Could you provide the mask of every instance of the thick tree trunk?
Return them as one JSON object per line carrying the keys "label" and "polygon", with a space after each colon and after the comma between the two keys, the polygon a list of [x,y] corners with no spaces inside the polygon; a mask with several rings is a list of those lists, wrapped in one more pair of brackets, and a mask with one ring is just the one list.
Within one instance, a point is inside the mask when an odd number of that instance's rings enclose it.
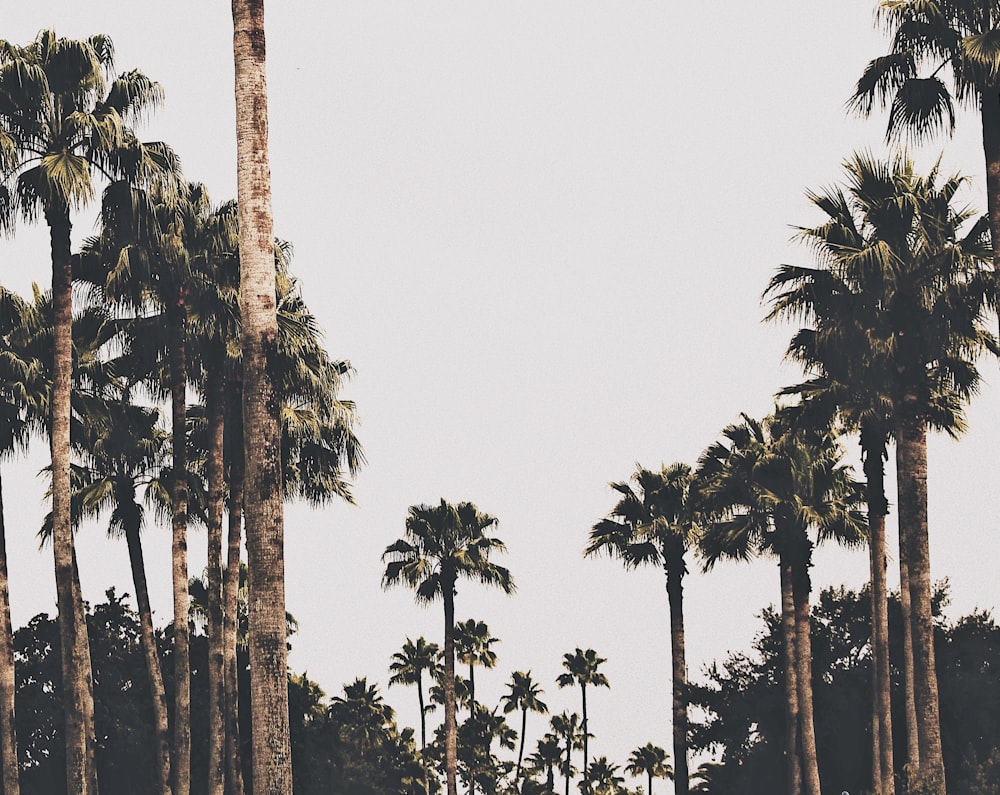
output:
{"label": "thick tree trunk", "polygon": [[270,366],[277,343],[275,273],[269,161],[264,12],[263,0],[233,0],[238,195],[241,273],[240,280],[244,377],[244,434],[246,471],[245,512],[249,582],[249,642],[251,677],[253,785],[255,795],[292,795],[292,779],[288,707],[283,512],[280,442],[280,398],[276,393]]}
{"label": "thick tree trunk", "polygon": [[904,767],[904,775],[907,779],[912,774],[919,772],[920,760],[914,675],[914,660],[911,612],[908,542],[905,529],[900,523],[898,540],[900,581],[900,604],[903,633],[904,712],[906,720],[906,761]]}
{"label": "thick tree trunk", "polygon": [[64,206],[45,210],[50,232],[52,267],[53,345],[50,441],[52,468],[53,547],[64,694],[67,788],[68,795],[96,795],[96,777],[94,765],[93,684],[88,634],[82,600],[74,587],[75,554],[70,501],[70,409],[72,369],[72,271],[70,247],[71,227],[68,208]]}
{"label": "thick tree trunk", "polygon": [[[674,772],[674,795],[688,795],[689,787],[689,777],[687,759],[687,742],[688,726],[685,635],[683,609],[683,560],[679,571],[674,571],[667,567],[667,588],[670,616],[671,651],[672,665],[672,705]],[[652,781],[650,778],[650,793]]]}
{"label": "thick tree trunk", "polygon": [[986,168],[987,198],[987,208],[993,248],[993,265],[998,294],[1000,294],[1000,86],[995,85],[983,92],[981,99],[981,115],[983,144]]}
{"label": "thick tree trunk", "polygon": [[12,629],[9,598],[9,589],[4,511],[2,496],[2,479],[0,479],[0,763],[2,767],[3,795],[19,795],[19,770],[14,719],[15,675]]}
{"label": "thick tree trunk", "polygon": [[877,433],[878,441],[871,439],[875,432],[862,430],[863,454],[870,538],[869,542],[872,614],[873,762],[873,791],[882,795],[895,795],[891,703],[891,679],[889,665],[887,591],[885,535],[885,518],[889,510],[884,491],[884,462],[885,436]]}
{"label": "thick tree trunk", "polygon": [[802,773],[800,749],[798,692],[795,660],[796,656],[795,647],[796,636],[792,570],[791,563],[782,558],[779,563],[781,590],[782,660],[784,671],[785,725],[785,746],[783,752],[786,764],[786,783],[788,795],[802,795]]}
{"label": "thick tree trunk", "polygon": [[[811,555],[807,549],[799,555],[793,576],[793,596],[795,604],[795,648],[796,682],[799,712],[800,746],[802,761],[802,778],[804,792],[808,795],[821,795],[821,791],[814,722],[811,657],[811,626],[810,603],[811,582],[808,570]],[[810,542],[804,541],[805,547],[811,547]]]}
{"label": "thick tree trunk", "polygon": [[187,382],[186,349],[186,306],[183,289],[179,288],[175,304],[167,309],[170,339],[169,362],[171,389],[173,483],[171,490],[172,536],[172,579],[174,626],[174,669],[175,683],[172,772],[173,776],[173,795],[189,795],[191,744],[190,713],[189,599],[187,538],[188,504],[186,412]]}
{"label": "thick tree trunk", "polygon": [[457,769],[457,735],[455,693],[455,654],[454,631],[454,583],[442,581],[445,626],[444,645],[444,689],[445,711],[445,767],[447,795],[457,795],[456,773]]}
{"label": "thick tree trunk", "polygon": [[207,376],[205,400],[209,432],[209,445],[207,465],[208,497],[207,554],[207,598],[209,645],[208,674],[209,687],[208,710],[208,795],[224,795],[226,761],[225,756],[225,733],[224,631],[222,596],[222,529],[224,492],[223,439],[225,420],[225,379],[221,371]]}
{"label": "thick tree trunk", "polygon": [[905,530],[909,574],[910,620],[913,644],[914,682],[921,773],[922,779],[941,793],[945,793],[945,775],[941,739],[939,706],[934,647],[934,624],[931,606],[931,586],[927,514],[927,472],[926,423],[917,417],[899,421],[897,429],[898,508],[900,528]]}
{"label": "thick tree trunk", "polygon": [[239,586],[241,563],[242,513],[244,484],[242,417],[242,382],[238,366],[229,369],[229,409],[225,434],[229,441],[230,456],[230,488],[228,510],[228,537],[227,560],[223,586],[224,619],[224,664],[226,739],[226,795],[244,795],[243,768],[240,737],[237,650]]}
{"label": "thick tree trunk", "polygon": [[142,649],[145,661],[152,702],[155,751],[156,782],[160,795],[170,795],[170,749],[167,701],[151,614],[151,610],[138,525],[130,522],[125,528],[125,532],[140,624]]}

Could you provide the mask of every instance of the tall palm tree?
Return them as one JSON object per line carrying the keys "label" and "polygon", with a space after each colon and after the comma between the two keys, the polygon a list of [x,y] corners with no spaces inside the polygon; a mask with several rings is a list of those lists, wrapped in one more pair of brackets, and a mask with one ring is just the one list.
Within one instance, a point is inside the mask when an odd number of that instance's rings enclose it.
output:
{"label": "tall palm tree", "polygon": [[892,38],[889,54],[871,60],[858,81],[850,103],[861,114],[868,116],[877,104],[890,107],[887,135],[889,139],[908,134],[915,139],[927,139],[940,132],[953,133],[956,121],[955,103],[974,109],[979,114],[984,154],[987,191],[987,213],[993,246],[994,277],[1000,281],[1000,40],[995,33],[1000,20],[1000,4],[995,0],[881,0],[878,14]]}
{"label": "tall palm tree", "polygon": [[71,212],[93,198],[95,177],[148,181],[176,168],[176,162],[167,146],[141,144],[129,124],[157,105],[163,95],[159,86],[135,70],[118,76],[108,87],[105,76],[113,71],[113,45],[109,38],[98,35],[82,41],[58,38],[53,30],[44,30],[26,47],[0,41],[0,154],[6,200],[1,203],[0,224],[8,226],[16,214],[33,221],[41,212],[49,228],[52,258],[52,298],[54,310],[53,383],[50,424],[53,486],[54,554],[65,696],[67,782],[71,793],[96,792],[96,770],[94,766],[93,687],[83,606],[73,593],[74,550],[70,502],[70,426],[72,287]]}
{"label": "tall palm tree", "polygon": [[[837,387],[837,402],[868,423],[861,426],[863,443],[872,448],[866,457],[866,472],[876,479],[875,501],[878,505],[881,474],[876,467],[890,430],[896,441],[902,604],[910,607],[906,626],[912,639],[914,715],[908,722],[908,762],[939,787],[944,785],[931,613],[926,501],[926,432],[929,427],[957,436],[964,428],[963,406],[979,386],[975,357],[984,350],[996,351],[996,341],[984,326],[984,314],[995,302],[986,229],[970,210],[955,206],[955,196],[964,181],[961,177],[942,178],[936,166],[926,177],[915,174],[912,162],[904,155],[882,163],[858,154],[846,163],[847,186],[816,196],[816,204],[828,214],[825,223],[801,233],[820,255],[820,269],[783,269],[771,283],[776,294],[774,314],[801,315],[813,321],[816,329],[799,332],[792,353]],[[846,343],[863,369],[838,363],[836,349]]]}
{"label": "tall palm tree", "polygon": [[648,779],[647,795],[652,795],[653,778],[673,779],[673,771],[667,761],[667,755],[665,750],[649,742],[646,745],[633,750],[630,755],[625,770],[632,776],[646,775]]}
{"label": "tall palm tree", "polygon": [[394,653],[389,669],[392,674],[389,680],[389,686],[400,684],[417,686],[419,707],[421,718],[421,751],[426,749],[426,715],[428,708],[425,702],[423,686],[423,674],[425,670],[433,676],[438,667],[437,659],[441,650],[437,644],[426,641],[422,636],[415,641],[407,638],[400,652]]}
{"label": "tall palm tree", "polygon": [[789,791],[821,795],[813,716],[809,596],[811,589],[809,573],[814,545],[832,538],[847,544],[860,544],[863,538],[863,517],[857,508],[860,497],[848,467],[840,465],[841,452],[829,428],[818,427],[807,429],[790,423],[787,414],[777,412],[762,423],[742,414],[742,422],[728,426],[722,432],[723,440],[713,444],[702,454],[699,464],[700,487],[708,510],[715,516],[706,522],[700,545],[707,570],[724,557],[743,561],[762,553],[775,555],[779,560],[785,693],[787,782]]}
{"label": "tall palm tree", "polygon": [[281,486],[280,404],[271,375],[274,343],[278,335],[273,245],[273,222],[269,163],[264,12],[263,0],[233,0],[238,202],[240,240],[245,466],[244,510],[250,593],[250,637],[253,773],[255,791],[286,795],[292,792],[291,756],[288,715],[287,654],[285,625],[283,492]]}
{"label": "tall palm tree", "polygon": [[687,572],[684,556],[697,537],[697,489],[692,487],[693,475],[691,468],[684,463],[675,463],[655,471],[638,467],[629,482],[612,483],[611,487],[622,496],[609,515],[593,527],[585,554],[590,555],[605,552],[620,559],[628,569],[648,564],[661,566],[665,574],[670,616],[672,671],[672,701],[673,745],[676,762],[675,793],[684,795],[688,792],[686,664],[683,607],[683,579]]}
{"label": "tall palm tree", "polygon": [[526,736],[526,721],[528,710],[543,715],[548,713],[548,706],[539,698],[543,692],[537,683],[532,679],[531,672],[514,671],[507,686],[510,691],[501,697],[504,713],[510,713],[520,709],[522,716],[519,750],[515,777],[520,779]]}
{"label": "tall palm tree", "polygon": [[580,721],[580,716],[576,713],[569,713],[565,711],[551,717],[550,724],[553,733],[563,745],[564,753],[560,766],[565,782],[565,795],[569,795],[571,778],[576,771],[572,764],[571,753],[573,749],[582,749],[586,737]]}
{"label": "tall palm tree", "polygon": [[598,656],[594,649],[581,650],[578,646],[573,654],[564,654],[563,667],[567,670],[557,677],[557,683],[560,688],[579,685],[581,691],[582,705],[582,721],[581,725],[583,758],[584,759],[583,770],[587,772],[588,760],[588,747],[589,731],[587,701],[587,687],[610,687],[607,677],[597,669],[607,660]]}
{"label": "tall palm tree", "polygon": [[438,506],[418,505],[409,508],[405,526],[405,536],[387,547],[382,557],[386,564],[382,587],[404,584],[414,590],[418,602],[429,603],[440,598],[444,605],[445,770],[448,795],[456,795],[457,748],[455,706],[455,633],[454,602],[457,580],[466,578],[497,587],[510,595],[515,587],[509,570],[492,562],[490,558],[492,553],[505,551],[506,547],[500,539],[486,534],[498,524],[497,518],[481,512],[473,503],[465,502],[453,505],[442,499]]}
{"label": "tall palm tree", "polygon": [[500,640],[492,636],[486,623],[472,618],[456,624],[455,633],[456,656],[457,662],[469,665],[469,695],[471,705],[475,705],[475,687],[474,670],[477,665],[487,669],[493,669],[497,663],[497,655],[490,647]]}
{"label": "tall palm tree", "polygon": [[564,758],[559,736],[551,733],[547,733],[536,742],[536,750],[525,759],[533,769],[546,774],[546,793],[554,795],[554,770]]}

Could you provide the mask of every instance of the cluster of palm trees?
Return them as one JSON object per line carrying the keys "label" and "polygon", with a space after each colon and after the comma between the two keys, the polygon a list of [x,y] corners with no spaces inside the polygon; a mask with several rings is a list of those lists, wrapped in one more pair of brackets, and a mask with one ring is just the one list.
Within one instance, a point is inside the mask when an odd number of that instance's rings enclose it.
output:
{"label": "cluster of palm trees", "polygon": [[[114,47],[106,36],[72,41],[45,29],[26,46],[0,41],[0,226],[11,232],[15,220],[45,218],[51,237],[52,290],[26,299],[0,288],[0,360],[4,458],[40,436],[50,441],[52,510],[43,529],[54,551],[64,689],[67,791],[97,793],[92,674],[73,532],[88,517],[108,516],[108,532],[125,537],[129,550],[155,719],[157,792],[181,795],[191,790],[188,525],[198,521],[208,530],[207,611],[209,634],[209,793],[244,793],[236,708],[236,638],[241,542],[245,523],[248,558],[254,791],[290,793],[285,619],[281,557],[282,503],[293,496],[319,503],[351,496],[345,478],[364,458],[353,431],[353,404],[337,399],[337,389],[350,367],[327,354],[316,322],[287,268],[288,245],[275,242],[271,229],[263,84],[262,3],[233,2],[240,162],[239,201],[213,206],[203,185],[185,182],[169,145],[141,142],[131,126],[162,100],[162,88],[137,70],[114,76]],[[140,538],[148,504],[171,519],[172,540],[174,704],[168,707],[155,645]],[[0,741],[5,795],[19,793],[13,725],[13,666],[4,541],[0,531]],[[73,254],[70,239],[73,212],[95,198],[103,180],[99,231]],[[280,612],[280,628],[271,627],[274,609]]]}

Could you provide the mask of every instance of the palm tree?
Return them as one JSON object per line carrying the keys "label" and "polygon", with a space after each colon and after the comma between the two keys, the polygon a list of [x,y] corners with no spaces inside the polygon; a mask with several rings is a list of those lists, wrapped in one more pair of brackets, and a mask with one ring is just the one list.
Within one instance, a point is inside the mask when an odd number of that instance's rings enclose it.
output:
{"label": "palm tree", "polygon": [[533,770],[546,773],[546,793],[554,795],[554,768],[559,765],[563,758],[563,753],[559,736],[547,732],[536,744],[536,750],[525,759]]}
{"label": "palm tree", "polygon": [[[791,424],[787,415],[777,412],[762,423],[742,414],[742,422],[723,429],[723,440],[713,444],[702,454],[699,464],[700,487],[708,510],[715,516],[707,522],[700,543],[707,570],[722,558],[745,560],[762,553],[774,554],[779,560],[786,712],[786,755],[789,792],[799,792],[804,784],[808,795],[821,795],[813,718],[809,597],[811,589],[809,573],[814,546],[831,537],[851,545],[863,540],[863,518],[856,508],[860,495],[848,469],[840,464],[841,452],[829,427],[802,428]],[[811,528],[817,534],[815,543],[808,534]]]}
{"label": "palm tree", "polygon": [[582,650],[578,646],[573,654],[564,654],[563,667],[567,670],[558,676],[557,683],[560,688],[570,686],[579,685],[581,690],[582,704],[582,746],[584,762],[583,771],[587,771],[588,759],[588,746],[589,730],[586,692],[588,686],[597,687],[610,687],[607,677],[597,669],[601,664],[606,662],[606,658],[599,657],[593,649]]}
{"label": "palm tree", "polygon": [[899,138],[905,133],[916,139],[926,139],[942,131],[952,134],[956,122],[955,102],[979,112],[985,161],[988,218],[993,246],[994,278],[1000,280],[1000,41],[995,32],[1000,19],[1000,4],[995,0],[880,0],[879,15],[892,37],[890,52],[871,61],[858,81],[850,103],[861,114],[868,116],[877,104],[890,107],[887,138]]}
{"label": "palm tree", "polygon": [[543,692],[537,683],[533,680],[530,672],[514,671],[511,676],[511,680],[507,685],[509,692],[501,697],[504,713],[510,713],[516,710],[520,710],[522,714],[519,751],[516,769],[516,778],[520,778],[526,737],[526,715],[530,711],[543,715],[548,713],[548,706],[538,698]]}
{"label": "palm tree", "polygon": [[618,774],[619,766],[609,763],[605,755],[595,759],[586,770],[585,777],[586,791],[591,791],[598,795],[620,795],[623,789],[624,778]]}
{"label": "palm tree", "polygon": [[162,89],[136,70],[124,74],[107,86],[105,76],[113,70],[113,43],[105,36],[95,36],[83,41],[58,38],[53,30],[44,30],[26,47],[0,41],[0,152],[5,180],[0,225],[9,226],[15,214],[33,221],[41,211],[49,228],[52,254],[52,300],[54,309],[53,382],[50,424],[52,463],[53,546],[65,693],[67,783],[72,793],[96,792],[96,770],[94,766],[93,687],[83,606],[73,594],[74,549],[70,502],[70,425],[72,289],[71,212],[93,198],[95,175],[146,182],[177,166],[167,146],[141,144],[129,125],[159,103]]}
{"label": "palm tree", "polygon": [[422,675],[425,670],[433,676],[438,666],[437,660],[440,650],[437,644],[428,642],[421,636],[415,641],[407,638],[400,652],[394,653],[389,669],[392,673],[389,682],[389,686],[400,684],[417,686],[419,707],[421,718],[421,750],[426,749],[426,715],[428,708],[425,704]]}
{"label": "palm tree", "polygon": [[[803,237],[815,246],[823,262],[820,269],[784,269],[772,282],[772,290],[779,290],[773,314],[802,315],[814,321],[816,330],[800,332],[793,354],[836,383],[839,403],[868,423],[860,426],[867,452],[866,471],[875,481],[874,503],[880,504],[881,472],[878,466],[889,430],[896,440],[900,544],[901,601],[905,611],[909,602],[908,630],[912,640],[914,714],[908,721],[908,759],[925,777],[943,787],[936,676],[934,668],[926,505],[926,433],[929,426],[957,437],[964,428],[963,406],[980,383],[974,359],[983,349],[996,350],[996,341],[983,327],[984,312],[994,301],[985,226],[982,221],[962,230],[975,217],[969,209],[954,207],[954,196],[965,180],[959,177],[941,179],[937,166],[924,178],[916,174],[907,156],[881,163],[859,154],[847,163],[847,188],[815,197],[829,219],[817,228],[802,230]],[[864,368],[849,368],[837,362],[836,349],[846,345]]]}
{"label": "palm tree", "polygon": [[510,572],[490,560],[491,553],[506,551],[502,540],[485,534],[498,525],[498,520],[468,502],[452,505],[442,499],[438,506],[421,505],[411,506],[406,519],[406,535],[387,547],[382,557],[387,563],[383,579],[383,588],[402,583],[414,590],[417,602],[428,603],[440,598],[444,605],[445,770],[448,795],[457,795],[456,773],[457,757],[455,707],[455,636],[454,599],[458,578],[467,578],[498,587],[509,595],[515,588]]}
{"label": "palm tree", "polygon": [[662,467],[658,473],[638,466],[630,481],[609,484],[622,497],[608,516],[593,527],[585,554],[590,555],[605,552],[620,559],[628,569],[647,564],[661,565],[665,573],[670,615],[672,671],[673,746],[676,762],[675,793],[684,795],[688,792],[686,664],[683,609],[683,578],[687,572],[684,555],[697,536],[697,490],[692,487],[693,473],[687,464],[675,463]]}
{"label": "palm tree", "polygon": [[490,670],[497,665],[497,655],[490,647],[500,640],[491,636],[488,627],[484,622],[470,619],[456,624],[455,633],[456,657],[457,661],[469,665],[469,695],[471,704],[475,706],[475,691],[474,668],[478,665]]}
{"label": "palm tree", "polygon": [[665,750],[649,742],[644,746],[634,749],[630,755],[625,771],[631,775],[637,777],[645,774],[648,778],[647,795],[652,795],[653,778],[673,779],[673,771],[667,761],[667,755]]}
{"label": "palm tree", "polygon": [[285,625],[283,493],[281,486],[280,402],[272,378],[272,353],[278,333],[277,324],[268,139],[264,12],[263,0],[233,0],[238,202],[240,239],[245,465],[244,509],[250,592],[250,639],[253,771],[254,787],[263,792],[288,795],[292,792],[291,756],[288,715],[287,656]]}
{"label": "palm tree", "polygon": [[571,754],[572,749],[581,749],[586,741],[586,735],[582,728],[580,717],[577,713],[568,713],[564,711],[551,717],[550,724],[553,734],[563,743],[564,753],[560,766],[565,782],[565,795],[569,795],[571,777],[576,771],[572,765]]}

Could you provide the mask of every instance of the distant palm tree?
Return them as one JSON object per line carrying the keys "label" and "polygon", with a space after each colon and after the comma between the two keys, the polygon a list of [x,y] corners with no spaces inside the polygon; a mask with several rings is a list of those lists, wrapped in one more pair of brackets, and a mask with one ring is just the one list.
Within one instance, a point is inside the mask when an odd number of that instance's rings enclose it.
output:
{"label": "distant palm tree", "polygon": [[582,746],[584,763],[583,770],[587,771],[588,759],[588,748],[589,730],[587,700],[586,695],[588,686],[595,687],[610,687],[607,676],[598,670],[599,666],[606,662],[606,658],[599,657],[593,649],[582,650],[578,647],[573,654],[564,654],[563,667],[567,670],[558,676],[557,681],[560,688],[579,685],[582,699]]}
{"label": "distant palm tree", "polygon": [[624,778],[618,774],[620,767],[609,762],[605,755],[595,759],[586,770],[585,779],[587,790],[592,792],[596,795],[622,795]]}
{"label": "distant palm tree", "polygon": [[545,792],[554,795],[554,770],[564,758],[559,736],[551,733],[547,733],[536,742],[536,750],[525,759],[533,770],[546,773],[546,787]]}
{"label": "distant palm tree", "polygon": [[448,795],[457,795],[457,727],[455,715],[455,636],[454,599],[458,578],[466,578],[498,587],[509,595],[515,588],[510,572],[489,560],[492,553],[506,551],[502,540],[485,534],[498,525],[498,520],[468,502],[453,505],[442,499],[438,506],[421,505],[411,506],[406,519],[406,535],[387,547],[383,555],[386,567],[383,579],[384,588],[403,583],[413,589],[418,602],[429,603],[440,598],[444,605],[445,770]]}
{"label": "distant palm tree", "polygon": [[389,686],[400,684],[417,686],[419,707],[421,718],[421,750],[426,749],[426,713],[428,708],[425,704],[423,685],[423,674],[426,670],[433,676],[438,666],[437,660],[440,650],[437,644],[427,642],[422,636],[415,641],[407,638],[400,652],[394,653],[389,669],[392,674],[389,680]]}
{"label": "distant palm tree", "polygon": [[500,641],[491,635],[485,622],[469,619],[456,624],[455,639],[457,661],[469,665],[469,689],[470,703],[475,705],[475,688],[474,670],[477,665],[487,669],[493,669],[497,663],[497,654],[491,650],[491,645]]}
{"label": "distant palm tree", "polygon": [[673,746],[676,762],[675,795],[688,795],[687,743],[688,726],[685,640],[683,606],[683,579],[687,572],[685,553],[696,541],[698,534],[698,490],[693,486],[694,476],[690,467],[682,463],[675,463],[656,471],[638,467],[629,482],[612,483],[611,487],[622,496],[609,515],[593,527],[585,554],[590,555],[605,552],[620,559],[628,569],[647,564],[661,566],[665,573],[670,615],[672,671],[672,708]]}
{"label": "distant palm tree", "polygon": [[653,778],[673,779],[674,775],[671,767],[667,762],[667,756],[666,751],[650,742],[643,746],[632,751],[625,769],[632,776],[646,775],[648,779],[647,795],[652,795]]}
{"label": "distant palm tree", "polygon": [[560,768],[565,780],[565,795],[569,795],[571,778],[576,771],[572,764],[571,751],[575,749],[581,749],[585,741],[585,737],[580,720],[580,716],[576,713],[569,713],[565,711],[551,717],[550,724],[553,734],[560,739],[564,750],[564,756],[561,761]]}
{"label": "distant palm tree", "polygon": [[526,736],[526,717],[529,710],[543,715],[548,713],[548,706],[538,698],[543,692],[537,683],[533,680],[530,672],[513,671],[511,680],[507,685],[509,692],[501,697],[504,713],[510,713],[520,709],[522,716],[519,751],[515,777],[520,779]]}

